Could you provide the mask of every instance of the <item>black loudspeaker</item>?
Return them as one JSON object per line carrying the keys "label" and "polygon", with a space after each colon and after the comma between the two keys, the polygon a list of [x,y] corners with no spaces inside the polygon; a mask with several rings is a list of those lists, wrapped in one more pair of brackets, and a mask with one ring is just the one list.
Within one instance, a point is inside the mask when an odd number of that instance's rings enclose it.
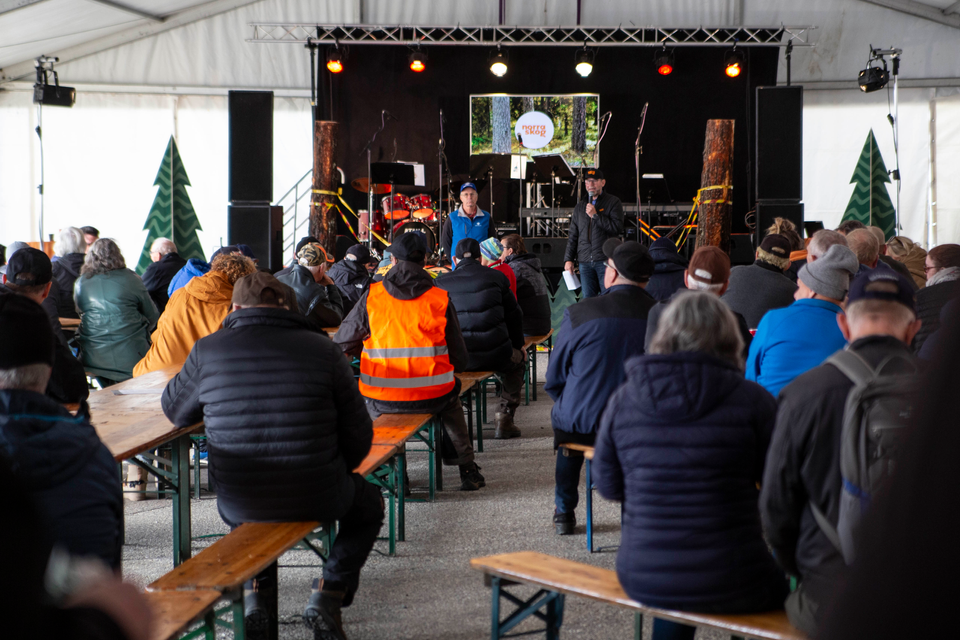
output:
{"label": "black loudspeaker", "polygon": [[567,238],[549,237],[539,237],[535,238],[524,238],[524,243],[528,252],[532,253],[538,257],[543,268],[557,268],[562,269],[564,264],[564,255],[567,243]]}
{"label": "black loudspeaker", "polygon": [[755,250],[753,242],[754,235],[749,233],[740,234],[740,233],[730,235],[730,258],[732,266],[745,265],[751,265],[754,261]]}
{"label": "black loudspeaker", "polygon": [[227,240],[228,244],[245,244],[249,246],[258,260],[258,266],[275,272],[283,268],[283,208],[279,206],[260,205],[262,206],[228,206],[228,217]]}
{"label": "black loudspeaker", "polygon": [[758,201],[756,207],[756,242],[758,247],[767,230],[777,217],[785,218],[793,222],[802,238],[804,226],[804,204],[799,202],[770,202]]}
{"label": "black loudspeaker", "polygon": [[802,86],[785,87],[756,87],[756,200],[802,200],[802,119],[803,99]]}
{"label": "black loudspeaker", "polygon": [[273,201],[273,92],[230,91],[228,95],[229,115],[229,159],[228,196],[231,203],[257,203],[266,204]]}

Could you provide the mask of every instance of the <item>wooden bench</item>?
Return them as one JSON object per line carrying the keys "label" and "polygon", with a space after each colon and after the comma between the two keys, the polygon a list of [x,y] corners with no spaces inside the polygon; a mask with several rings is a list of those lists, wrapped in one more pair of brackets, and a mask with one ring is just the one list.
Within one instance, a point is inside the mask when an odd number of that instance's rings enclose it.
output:
{"label": "wooden bench", "polygon": [[403,539],[401,526],[404,520],[403,504],[404,500],[404,480],[403,467],[398,463],[400,450],[396,444],[379,444],[375,442],[371,447],[370,451],[354,472],[366,478],[370,482],[386,490],[388,495],[388,553],[393,557],[396,553],[396,542]]}
{"label": "wooden bench", "polygon": [[[465,372],[454,374],[461,382],[461,398],[465,395],[468,406],[475,401],[475,411],[471,412],[476,416],[477,453],[483,453],[483,424],[487,422],[486,399],[486,381],[493,377],[495,372],[489,371],[481,371],[477,372]],[[468,424],[468,429],[473,425]]]}
{"label": "wooden bench", "polygon": [[[646,606],[630,599],[622,590],[615,571],[530,551],[526,551],[471,559],[471,567],[484,573],[492,589],[492,640],[501,638],[532,614],[546,622],[546,637],[550,640],[558,638],[563,618],[564,595],[579,596],[629,609],[635,612],[635,638],[640,639],[644,614],[689,625],[711,628],[730,634],[732,638],[755,638],[765,640],[805,640],[806,636],[790,625],[783,610],[757,614],[727,615],[688,613]],[[505,592],[503,588],[516,583],[535,586],[541,590],[525,601],[510,593]],[[500,614],[501,597],[517,606],[517,610],[502,620]]]}
{"label": "wooden bench", "polygon": [[540,336],[526,336],[524,345],[526,350],[528,361],[527,369],[525,373],[526,389],[526,404],[529,404],[532,389],[532,400],[537,401],[537,360],[536,356],[537,352],[536,347],[548,341],[548,353],[552,351],[552,342],[553,328],[547,334]]}
{"label": "wooden bench", "polygon": [[373,423],[374,431],[373,444],[391,444],[398,447],[401,464],[405,469],[406,444],[414,438],[425,444],[426,448],[418,451],[427,451],[430,456],[428,460],[429,478],[429,500],[434,501],[436,491],[442,490],[442,467],[439,425],[432,414],[381,414]]}
{"label": "wooden bench", "polygon": [[[149,640],[171,640],[178,637],[194,622],[212,615],[216,602],[222,598],[222,593],[212,590],[196,590],[192,591],[179,591],[145,592],[147,602],[153,613],[154,624]],[[206,627],[215,633],[212,620],[205,620]]]}
{"label": "wooden bench", "polygon": [[[593,516],[592,503],[593,493],[592,470],[592,462],[594,455],[594,446],[571,443],[564,443],[559,445],[558,455],[564,455],[566,456],[582,454],[585,459],[585,477],[586,493],[585,498],[587,547],[588,551],[593,552]],[[572,454],[570,452],[580,452]]]}

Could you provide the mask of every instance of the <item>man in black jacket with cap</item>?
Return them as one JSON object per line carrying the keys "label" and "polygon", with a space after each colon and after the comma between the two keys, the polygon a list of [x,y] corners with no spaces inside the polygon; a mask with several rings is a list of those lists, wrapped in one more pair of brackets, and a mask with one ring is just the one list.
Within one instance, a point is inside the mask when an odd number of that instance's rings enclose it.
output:
{"label": "man in black jacket with cap", "polygon": [[332,265],[327,273],[336,285],[342,296],[344,318],[348,314],[366,291],[372,281],[367,265],[373,260],[367,247],[362,244],[357,244],[350,247],[342,260]]}
{"label": "man in black jacket with cap", "polygon": [[[246,522],[302,521],[339,522],[338,534],[323,569],[321,591],[312,595],[304,615],[310,625],[334,638],[343,639],[340,608],[350,604],[358,587],[360,571],[375,542],[383,520],[383,503],[378,489],[353,472],[371,449],[372,425],[347,360],[326,336],[314,330],[306,318],[285,308],[287,289],[272,275],[257,271],[238,280],[232,292],[233,311],[226,317],[221,330],[196,342],[179,374],[165,388],[161,402],[166,416],[179,427],[204,421],[208,442],[209,472],[216,481],[218,508],[224,521],[234,527]],[[262,629],[267,621],[255,591],[247,596],[246,613],[252,627]],[[268,576],[259,576],[256,585],[263,588]]]}
{"label": "man in black jacket with cap", "polygon": [[605,183],[603,172],[598,169],[590,169],[585,172],[584,183],[588,196],[576,205],[570,221],[567,244],[564,257],[564,269],[573,273],[575,258],[579,264],[583,298],[587,298],[598,295],[605,291],[604,278],[606,259],[603,252],[603,245],[607,239],[620,237],[623,233],[624,217],[621,201],[615,196],[604,191]]}

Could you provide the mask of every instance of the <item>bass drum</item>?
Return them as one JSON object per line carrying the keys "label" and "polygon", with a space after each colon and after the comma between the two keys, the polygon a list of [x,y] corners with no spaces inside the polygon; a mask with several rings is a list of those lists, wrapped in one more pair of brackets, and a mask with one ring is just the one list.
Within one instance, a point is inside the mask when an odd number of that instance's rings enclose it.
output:
{"label": "bass drum", "polygon": [[394,227],[393,233],[395,239],[399,234],[412,232],[421,234],[424,238],[427,246],[427,254],[429,255],[436,252],[437,245],[436,236],[433,230],[425,223],[415,220],[403,220]]}

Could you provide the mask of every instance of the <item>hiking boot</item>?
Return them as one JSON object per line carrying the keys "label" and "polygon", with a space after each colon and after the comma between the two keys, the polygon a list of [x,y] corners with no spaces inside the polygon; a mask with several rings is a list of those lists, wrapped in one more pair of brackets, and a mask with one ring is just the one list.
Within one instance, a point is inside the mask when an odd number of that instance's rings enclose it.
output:
{"label": "hiking boot", "polygon": [[246,638],[250,640],[267,640],[269,636],[269,614],[267,609],[263,602],[260,594],[255,591],[245,592],[244,599],[244,622],[246,634]]}
{"label": "hiking boot", "polygon": [[474,463],[468,463],[460,466],[461,491],[475,491],[485,486],[485,479],[480,473],[480,468]]}
{"label": "hiking boot", "polygon": [[495,415],[495,439],[507,439],[519,437],[521,434],[520,429],[515,426],[512,415],[508,413],[503,413],[497,412]]}
{"label": "hiking boot", "polygon": [[564,513],[556,512],[553,517],[553,521],[557,535],[568,535],[573,534],[576,524],[575,512]]}
{"label": "hiking boot", "polygon": [[311,594],[307,605],[304,611],[303,616],[307,626],[314,630],[314,640],[347,640],[342,625],[341,607],[346,593],[342,591],[319,591]]}

